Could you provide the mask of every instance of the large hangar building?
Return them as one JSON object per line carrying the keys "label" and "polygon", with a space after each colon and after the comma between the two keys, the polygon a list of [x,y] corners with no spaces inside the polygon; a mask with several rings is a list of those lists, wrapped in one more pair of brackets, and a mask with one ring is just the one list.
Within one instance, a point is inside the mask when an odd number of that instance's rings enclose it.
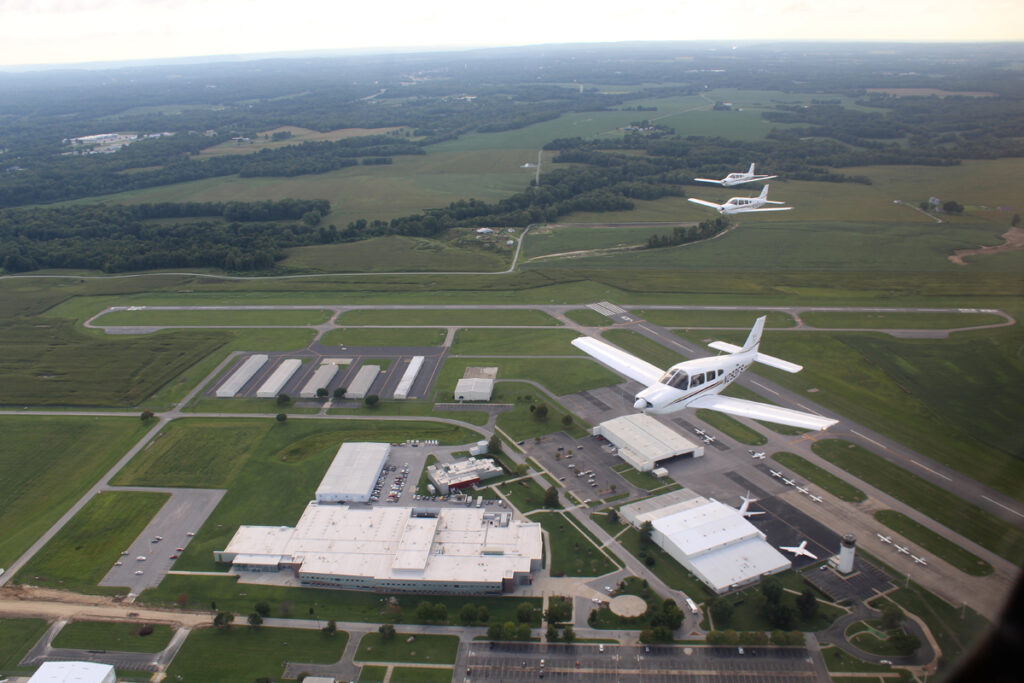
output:
{"label": "large hangar building", "polygon": [[648,521],[653,525],[652,540],[718,594],[758,581],[763,575],[781,572],[791,567],[791,562],[766,541],[766,537],[736,509],[684,488],[667,494],[625,506],[620,510],[627,522],[638,528]]}
{"label": "large hangar building", "polygon": [[341,445],[316,491],[316,501],[323,504],[357,502],[368,502],[376,482],[390,453],[390,443],[349,442]]}
{"label": "large hangar building", "polygon": [[492,512],[474,508],[418,509],[406,507],[350,507],[342,505],[324,505],[312,500],[295,527],[241,526],[224,550],[214,552],[215,561],[232,563],[232,570],[243,576],[250,572],[292,572],[303,585],[388,592],[471,594],[495,594],[512,592],[516,586],[532,582],[532,572],[540,568],[543,546],[540,523],[513,520],[511,512]]}
{"label": "large hangar building", "polygon": [[704,456],[704,448],[695,444],[650,416],[642,414],[631,414],[600,423],[592,430],[595,435],[603,437],[616,448],[616,454],[622,459],[640,472],[650,472],[666,461],[682,456],[699,457]]}

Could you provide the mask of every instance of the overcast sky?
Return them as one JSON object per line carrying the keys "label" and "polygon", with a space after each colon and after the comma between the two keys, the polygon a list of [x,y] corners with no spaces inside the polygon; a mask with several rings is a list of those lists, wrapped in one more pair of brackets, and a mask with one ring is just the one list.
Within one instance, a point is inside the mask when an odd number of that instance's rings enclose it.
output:
{"label": "overcast sky", "polygon": [[489,2],[485,0],[392,0],[388,2],[360,2],[356,0],[0,0],[0,65],[46,64],[326,49],[488,46],[647,40],[745,40],[1024,41],[1024,0],[665,0],[607,3],[591,0],[520,0],[516,2]]}

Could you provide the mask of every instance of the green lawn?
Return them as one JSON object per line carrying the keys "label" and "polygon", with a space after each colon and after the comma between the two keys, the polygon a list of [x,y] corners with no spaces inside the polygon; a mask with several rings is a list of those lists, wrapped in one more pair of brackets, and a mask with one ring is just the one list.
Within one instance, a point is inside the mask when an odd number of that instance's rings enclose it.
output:
{"label": "green lawn", "polygon": [[[866,662],[847,654],[838,648],[834,647],[822,647],[821,652],[827,668],[831,672],[859,673],[888,672],[892,670],[890,666]],[[857,681],[863,683],[874,680],[879,680],[868,677],[837,677],[833,676],[832,681],[843,680],[852,682]],[[886,681],[891,680],[886,677]]]}
{"label": "green lawn", "polygon": [[19,662],[45,633],[49,625],[45,620],[26,618],[0,618],[0,673],[21,674],[30,675],[34,672],[34,668],[23,668],[17,666]]}
{"label": "green lawn", "polygon": [[229,310],[126,310],[106,312],[92,323],[99,326],[250,326],[308,326],[326,322],[332,313],[328,310]]}
{"label": "green lawn", "polygon": [[718,412],[703,409],[699,409],[695,412],[697,417],[740,443],[755,446],[764,444],[768,441],[763,435],[741,423],[728,415]]}
{"label": "green lawn", "polygon": [[[456,272],[465,270],[498,272],[509,267],[515,247],[507,247],[502,240],[489,249],[467,234],[469,230],[453,230],[448,233],[449,239],[431,239],[402,236],[385,236],[362,241],[291,248],[287,250],[288,257],[279,264],[280,268],[329,272],[390,272],[437,271]],[[463,233],[455,238],[451,233]]]}
{"label": "green lawn", "polygon": [[[715,628],[719,630],[731,629],[739,631],[772,631],[772,625],[762,612],[765,601],[758,584],[752,587],[727,595],[721,599],[733,605],[733,611],[729,620],[721,624],[719,618],[715,618]],[[794,615],[794,622],[791,630],[808,631],[817,631],[825,629],[837,618],[844,615],[846,611],[819,601],[817,614],[809,620],[801,618],[796,608],[796,595],[784,590],[779,603],[792,608]]]}
{"label": "green lawn", "polygon": [[660,479],[646,472],[640,472],[627,463],[621,463],[613,466],[613,469],[622,477],[634,485],[645,490],[651,491],[673,483],[671,479]]}
{"label": "green lawn", "polygon": [[790,328],[795,326],[795,321],[790,314],[778,311],[702,310],[683,310],[646,309],[633,311],[637,316],[657,325],[668,327],[712,327],[725,328],[736,327],[750,329],[758,317],[767,315],[766,328]]}
{"label": "green lawn", "polygon": [[152,625],[153,633],[144,636],[140,634],[140,624],[135,622],[104,622],[74,621],[63,627],[52,643],[52,647],[79,649],[100,649],[105,650],[154,653],[162,651],[170,642],[173,635],[172,627],[165,625]]}
{"label": "green lawn", "polygon": [[677,363],[684,361],[686,358],[660,344],[649,339],[634,331],[625,329],[616,329],[605,332],[602,336],[604,340],[660,368],[666,369]]}
{"label": "green lawn", "polygon": [[329,346],[334,345],[357,346],[394,346],[398,347],[439,346],[444,342],[447,333],[445,329],[435,328],[361,328],[353,327],[332,330],[328,332],[321,338],[320,343]]}
{"label": "green lawn", "polygon": [[866,500],[866,496],[863,491],[820,467],[795,454],[787,452],[778,452],[772,454],[771,458],[835,496],[847,502],[857,503]]}
{"label": "green lawn", "polygon": [[340,631],[330,636],[319,631],[262,627],[254,629],[245,625],[236,625],[227,630],[209,629],[192,630],[167,672],[167,679],[173,681],[217,681],[221,683],[249,683],[263,676],[271,680],[280,680],[284,670],[283,661],[325,664],[339,661],[348,639],[347,633]]}
{"label": "green lawn", "polygon": [[1015,563],[1024,562],[1024,532],[985,511],[860,447],[841,440],[830,439],[815,442],[812,447],[815,453],[892,496],[906,503],[940,523]]}
{"label": "green lawn", "polygon": [[[568,426],[561,422],[567,413],[563,412],[559,405],[542,396],[527,393],[536,389],[529,385],[516,382],[504,382],[499,385],[507,402],[514,402],[513,410],[500,413],[496,424],[514,440],[524,440],[557,432],[564,431],[574,438],[581,438],[587,434],[580,425],[580,421],[574,418]],[[548,413],[546,419],[538,419],[535,412],[530,412],[530,405],[536,407],[542,403],[548,406]],[[525,399],[529,395],[533,396],[532,400]]]}
{"label": "green lawn", "polygon": [[996,324],[1004,321],[1003,317],[995,314],[962,312],[936,313],[884,312],[853,312],[809,311],[800,314],[801,320],[809,326],[819,328],[901,329],[954,329],[982,325]]}
{"label": "green lawn", "polygon": [[609,519],[607,511],[599,511],[590,514],[590,519],[592,520],[604,529],[609,535],[613,536],[623,530],[624,524],[621,520],[613,522]]}
{"label": "green lawn", "polygon": [[8,566],[42,534],[140,439],[151,425],[145,425],[137,418],[111,418],[43,416],[0,416],[0,432],[3,436],[0,448],[0,470],[3,474],[3,494],[0,501],[0,567]]}
{"label": "green lawn", "polygon": [[124,590],[110,587],[100,588],[96,585],[120,557],[122,552],[138,535],[169,498],[169,494],[130,492],[102,492],[93,497],[16,575],[15,582],[48,587],[58,587],[86,593],[116,593]]}
{"label": "green lawn", "polygon": [[399,667],[397,666],[392,669],[392,674],[390,680],[394,683],[450,683],[455,669],[444,667]]}
{"label": "green lawn", "polygon": [[992,573],[994,569],[989,563],[951,541],[897,511],[889,510],[880,510],[873,513],[876,519],[916,544],[968,574],[976,576],[984,576]]}
{"label": "green lawn", "polygon": [[576,356],[585,355],[570,343],[579,335],[576,331],[561,329],[491,329],[472,328],[457,330],[450,353],[457,355],[535,355]]}
{"label": "green lawn", "polygon": [[498,489],[513,505],[520,512],[525,513],[542,508],[544,501],[545,491],[543,487],[530,478],[526,477],[515,481],[507,482],[498,485]]}
{"label": "green lawn", "polygon": [[359,678],[357,679],[359,683],[376,683],[384,681],[388,668],[387,666],[365,665],[361,667]]}
{"label": "green lawn", "polygon": [[[354,657],[355,661],[438,664],[454,664],[459,646],[459,637],[452,635],[435,635],[419,634],[412,636],[398,632],[391,641],[383,641],[379,632],[370,632],[363,636]],[[413,642],[407,642],[411,636]]]}
{"label": "green lawn", "polygon": [[579,309],[573,309],[566,312],[566,317],[579,325],[591,327],[598,327],[609,326],[612,322],[609,318],[589,308],[581,308]]}
{"label": "green lawn", "polygon": [[525,325],[554,326],[560,323],[542,311],[530,309],[490,309],[482,307],[478,309],[364,309],[345,312],[338,317],[337,324],[345,326],[364,325],[428,326],[520,326]]}
{"label": "green lawn", "polygon": [[618,566],[614,564],[560,512],[541,512],[530,515],[530,520],[539,522],[550,535],[552,552],[549,565],[552,576],[600,576],[616,570]]}

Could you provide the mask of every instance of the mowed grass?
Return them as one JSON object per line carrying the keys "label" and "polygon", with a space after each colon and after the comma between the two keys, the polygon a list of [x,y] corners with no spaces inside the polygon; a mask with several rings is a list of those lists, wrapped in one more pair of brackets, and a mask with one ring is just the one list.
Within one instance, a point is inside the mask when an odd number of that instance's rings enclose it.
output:
{"label": "mowed grass", "polygon": [[854,444],[840,440],[828,439],[815,442],[812,447],[815,453],[859,478],[907,504],[943,525],[999,555],[1018,564],[1024,563],[1024,532],[974,505]]}
{"label": "mowed grass", "polygon": [[518,385],[509,386],[504,380],[529,380],[538,383],[556,396],[560,396],[621,383],[621,378],[588,358],[560,358],[556,359],[532,358],[455,358],[448,356],[434,384],[434,397],[438,402],[451,401],[457,381],[462,378],[467,367],[498,367],[498,375],[492,402],[510,402],[518,395],[531,395],[548,403],[550,408],[556,408],[533,386],[527,391]]}
{"label": "mowed grass", "polygon": [[49,625],[45,620],[28,618],[0,618],[0,673],[23,673],[30,675],[34,672],[34,668],[23,668],[18,667],[19,662],[45,633]]}
{"label": "mowed grass", "polygon": [[1006,320],[1001,316],[989,313],[959,313],[955,312],[939,313],[877,312],[849,312],[809,311],[800,314],[802,321],[809,326],[819,328],[901,329],[953,329],[1002,323]]}
{"label": "mowed grass", "polygon": [[355,661],[454,664],[459,645],[459,637],[454,635],[445,635],[396,633],[395,637],[388,641],[383,641],[379,632],[370,632],[362,637],[354,657]]}
{"label": "mowed grass", "polygon": [[602,335],[602,339],[660,368],[666,369],[677,363],[687,360],[683,356],[640,334],[631,330],[615,329],[606,332]]}
{"label": "mowed grass", "polygon": [[440,346],[446,338],[447,330],[436,328],[393,328],[347,328],[332,330],[323,335],[319,342],[324,345],[367,346],[393,346],[402,347],[425,346]]}
{"label": "mowed grass", "polygon": [[863,491],[820,467],[793,453],[785,452],[778,452],[771,455],[772,459],[837,497],[847,502],[858,503],[867,499]]}
{"label": "mowed grass", "polygon": [[0,416],[0,470],[3,481],[3,493],[0,498],[0,566],[7,567],[72,506],[150,427],[135,418],[111,418],[43,416]]}
{"label": "mowed grass", "polygon": [[93,321],[93,325],[104,326],[210,326],[214,327],[242,325],[247,326],[305,326],[318,324],[327,321],[332,313],[328,310],[234,310],[228,309],[208,310],[151,310],[113,311],[105,313]]}
{"label": "mowed grass", "polygon": [[533,309],[498,309],[482,307],[478,309],[455,308],[449,309],[412,308],[408,309],[363,309],[344,312],[337,318],[337,324],[347,326],[369,325],[471,327],[476,326],[554,326],[559,324],[557,320],[542,311]]}
{"label": "mowed grass", "polygon": [[[365,128],[345,128],[322,132],[295,126],[282,126],[253,135],[250,142],[227,141],[201,150],[198,154],[198,158],[242,154],[251,154],[264,149],[273,149],[310,142],[335,141],[356,137],[379,135],[384,135],[399,128],[391,127],[369,129]],[[273,140],[270,136],[277,132],[289,132],[291,136],[283,140]]]}
{"label": "mowed grass", "polygon": [[489,329],[474,328],[457,330],[450,352],[456,355],[534,355],[583,356],[583,352],[570,344],[579,334],[572,330],[558,329]]}
{"label": "mowed grass", "polygon": [[630,227],[606,226],[555,225],[531,228],[525,240],[522,255],[525,260],[556,254],[569,254],[597,249],[607,249],[636,247],[645,245],[650,237],[673,233],[675,225],[662,225],[658,226],[640,225]]}
{"label": "mowed grass", "polygon": [[229,629],[200,629],[192,631],[167,670],[167,679],[177,681],[217,681],[221,683],[250,683],[258,679],[281,680],[284,671],[283,660],[311,663],[326,664],[339,661],[348,639],[347,633],[341,631],[328,635],[316,630],[272,628],[253,628],[237,624]]}
{"label": "mowed grass", "polygon": [[526,513],[543,508],[545,493],[545,488],[529,477],[524,477],[513,481],[509,481],[496,485],[501,494],[521,513]]}
{"label": "mowed grass", "polygon": [[287,257],[278,264],[280,268],[329,272],[458,272],[462,271],[483,272],[498,272],[507,269],[515,252],[515,246],[507,246],[504,235],[484,248],[483,243],[458,244],[431,239],[398,236],[388,236],[356,242],[299,247],[287,250]]}
{"label": "mowed grass", "polygon": [[878,510],[874,515],[876,519],[891,529],[901,534],[909,540],[968,574],[975,576],[983,576],[991,574],[994,570],[990,564],[967,550],[897,511],[889,510]]}
{"label": "mowed grass", "polygon": [[405,667],[397,666],[392,669],[392,673],[389,680],[395,683],[450,683],[454,672],[453,668],[443,667]]}
{"label": "mowed grass", "polygon": [[580,309],[573,309],[566,312],[566,317],[576,323],[584,326],[595,327],[602,327],[612,325],[611,319],[589,308],[582,308]]}
{"label": "mowed grass", "polygon": [[740,443],[748,445],[761,445],[767,442],[766,437],[726,414],[699,408],[695,413],[697,417]]}
{"label": "mowed grass", "polygon": [[642,309],[633,311],[637,316],[657,325],[668,327],[730,327],[751,328],[758,317],[767,315],[766,328],[790,328],[795,326],[795,321],[790,314],[778,311],[734,310],[681,310],[659,309]]}
{"label": "mowed grass", "polygon": [[110,622],[74,621],[64,626],[51,643],[52,647],[63,648],[156,653],[167,647],[173,635],[172,627],[165,625],[152,625],[153,632],[144,636],[140,634],[141,623],[133,622]]}
{"label": "mowed grass", "polygon": [[14,580],[18,583],[61,588],[86,593],[117,593],[119,588],[97,588],[98,583],[120,557],[122,550],[131,543],[168,500],[170,494],[131,492],[102,492],[93,497],[36,555],[25,564]]}
{"label": "mowed grass", "polygon": [[582,577],[599,576],[615,571],[618,567],[586,536],[560,512],[538,512],[530,516],[531,521],[540,522],[545,531],[549,533],[552,556],[547,563],[552,576],[578,576]]}
{"label": "mowed grass", "polygon": [[[516,441],[545,435],[554,432],[563,431],[575,438],[581,438],[587,435],[580,420],[574,416],[572,422],[564,425],[563,420],[567,413],[557,404],[538,393],[532,385],[516,382],[502,382],[496,385],[501,388],[501,402],[513,402],[513,410],[499,413],[496,425]],[[529,410],[532,404],[535,408],[541,404],[547,405],[548,414],[542,419],[537,417],[537,412]],[[527,399],[531,394],[533,399]]]}

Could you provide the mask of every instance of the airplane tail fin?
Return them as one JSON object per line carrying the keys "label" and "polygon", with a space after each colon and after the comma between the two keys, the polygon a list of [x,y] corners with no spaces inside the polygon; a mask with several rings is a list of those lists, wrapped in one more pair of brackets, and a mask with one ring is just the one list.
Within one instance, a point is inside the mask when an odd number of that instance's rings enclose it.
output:
{"label": "airplane tail fin", "polygon": [[755,322],[749,334],[747,339],[742,348],[744,352],[752,350],[756,350],[760,342],[766,318],[766,316],[760,316]]}
{"label": "airplane tail fin", "polygon": [[749,170],[748,169],[748,174],[753,175],[755,174],[755,163],[751,163]]}
{"label": "airplane tail fin", "polygon": [[791,373],[802,371],[802,366],[781,359],[758,351],[764,327],[766,316],[761,316],[755,322],[743,347],[721,341],[715,341],[708,344],[708,346],[717,350],[732,354],[753,351],[755,352],[754,360],[763,364]]}
{"label": "airplane tail fin", "polygon": [[765,184],[762,189],[759,198],[766,201],[769,188],[769,184]]}

